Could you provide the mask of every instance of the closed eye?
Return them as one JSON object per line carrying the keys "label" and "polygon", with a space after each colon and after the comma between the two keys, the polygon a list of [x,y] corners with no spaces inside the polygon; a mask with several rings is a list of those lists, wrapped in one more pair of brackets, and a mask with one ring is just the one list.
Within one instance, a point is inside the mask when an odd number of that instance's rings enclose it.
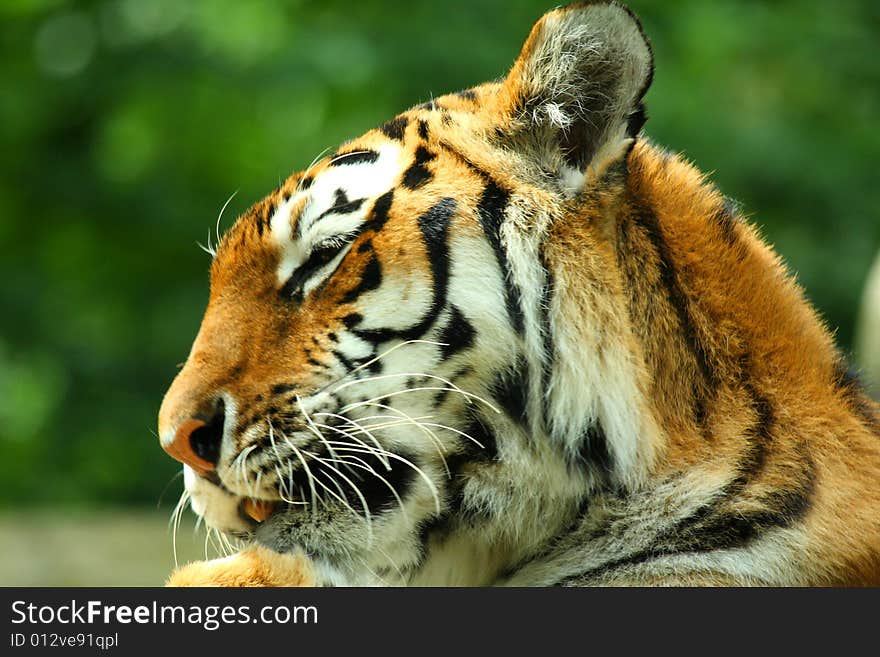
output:
{"label": "closed eye", "polygon": [[319,271],[335,258],[350,242],[343,237],[335,237],[325,241],[313,248],[307,260],[292,273],[280,291],[281,296],[286,299],[293,299],[300,302],[303,297],[303,287],[307,280]]}

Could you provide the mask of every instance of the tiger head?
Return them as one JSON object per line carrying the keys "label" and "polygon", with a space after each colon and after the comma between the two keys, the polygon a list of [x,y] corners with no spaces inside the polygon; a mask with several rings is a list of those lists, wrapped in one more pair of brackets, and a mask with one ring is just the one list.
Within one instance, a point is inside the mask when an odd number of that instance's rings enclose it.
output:
{"label": "tiger head", "polygon": [[[194,509],[211,527],[256,539],[282,552],[300,548],[331,567],[386,562],[398,569],[415,568],[437,535],[530,508],[518,516],[538,524],[576,503],[584,490],[635,458],[623,448],[607,450],[594,435],[597,417],[606,413],[605,432],[626,421],[605,411],[587,391],[565,382],[580,376],[553,347],[551,332],[579,341],[564,283],[555,277],[556,260],[567,258],[588,273],[593,266],[579,243],[549,259],[543,247],[555,224],[587,204],[614,204],[613,192],[644,119],[642,99],[652,77],[652,54],[637,19],[619,4],[581,3],[548,13],[535,25],[509,74],[503,79],[435,99],[403,113],[296,174],[241,216],[219,245],[211,269],[210,300],[189,357],[166,395],[158,418],[162,447],[185,464],[185,481]],[[509,533],[495,544],[514,546],[517,539]],[[596,467],[572,467],[586,460]]]}

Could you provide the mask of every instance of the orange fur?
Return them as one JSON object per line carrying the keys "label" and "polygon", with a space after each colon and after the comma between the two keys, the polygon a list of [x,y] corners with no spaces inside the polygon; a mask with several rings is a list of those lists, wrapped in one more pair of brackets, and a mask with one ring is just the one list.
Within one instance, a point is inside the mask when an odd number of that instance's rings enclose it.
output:
{"label": "orange fur", "polygon": [[170,587],[301,587],[314,586],[314,577],[307,559],[299,555],[282,555],[261,546],[255,545],[226,558],[190,563],[175,570],[165,584]]}

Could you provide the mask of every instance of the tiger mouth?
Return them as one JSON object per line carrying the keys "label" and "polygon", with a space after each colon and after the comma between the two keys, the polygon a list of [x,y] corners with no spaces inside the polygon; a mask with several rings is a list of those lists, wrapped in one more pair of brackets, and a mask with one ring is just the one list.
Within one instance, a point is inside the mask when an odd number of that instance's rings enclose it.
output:
{"label": "tiger mouth", "polygon": [[[259,524],[268,519],[277,509],[280,503],[278,500],[270,500],[253,497],[243,497],[238,505],[239,516],[249,518]],[[226,492],[235,495],[222,481],[216,471],[200,475],[202,478]]]}
{"label": "tiger mouth", "polygon": [[278,506],[278,502],[253,498],[248,497],[242,500],[239,506],[240,512],[253,520],[259,524],[263,522],[269,518]]}

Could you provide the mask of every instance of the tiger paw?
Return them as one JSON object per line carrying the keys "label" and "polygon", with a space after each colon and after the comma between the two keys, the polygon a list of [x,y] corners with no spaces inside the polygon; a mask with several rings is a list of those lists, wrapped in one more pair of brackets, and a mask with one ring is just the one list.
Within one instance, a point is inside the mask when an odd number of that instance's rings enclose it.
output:
{"label": "tiger paw", "polygon": [[166,583],[167,587],[306,587],[315,585],[315,578],[309,561],[303,554],[280,554],[262,546],[253,546],[227,557],[206,561],[194,562],[178,568],[172,573]]}

